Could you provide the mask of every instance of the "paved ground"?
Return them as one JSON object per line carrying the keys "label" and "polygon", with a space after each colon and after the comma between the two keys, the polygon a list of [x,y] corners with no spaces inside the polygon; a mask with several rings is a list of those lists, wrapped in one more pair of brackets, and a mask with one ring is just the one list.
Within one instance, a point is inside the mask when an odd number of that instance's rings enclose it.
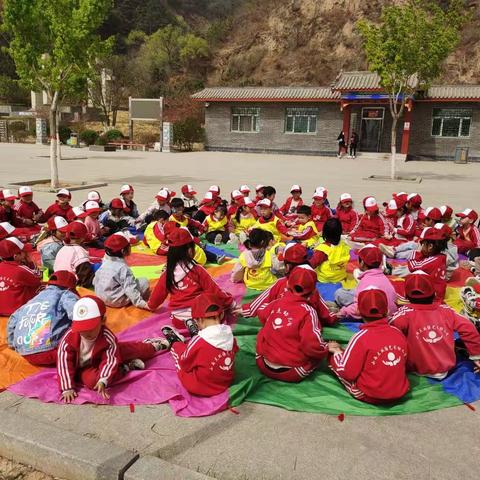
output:
{"label": "paved ground", "polygon": [[[456,477],[468,480],[477,478],[480,449],[480,415],[463,406],[425,414],[395,417],[347,417],[343,423],[334,416],[297,413],[266,406],[247,403],[238,408],[238,415],[228,411],[210,418],[185,419],[174,417],[167,405],[137,407],[133,414],[126,407],[62,406],[43,404],[5,392],[0,395],[0,410],[7,410],[75,432],[135,450],[142,454],[150,454],[220,479],[256,480],[345,479],[451,479]],[[109,181],[109,186],[100,190],[107,199],[117,192],[119,185],[125,182],[135,185],[140,206],[145,206],[159,187],[163,185],[179,188],[182,183],[193,183],[201,192],[217,181],[228,191],[242,183],[270,183],[278,187],[279,197],[283,198],[292,183],[300,183],[308,193],[318,185],[327,186],[333,198],[348,190],[358,201],[368,193],[385,199],[395,190],[417,191],[424,196],[425,204],[439,205],[447,200],[454,208],[479,207],[480,164],[461,165],[423,162],[400,165],[400,172],[424,177],[422,184],[375,182],[362,180],[366,175],[388,173],[388,162],[368,160],[343,160],[309,157],[212,153],[174,154],[127,152],[112,154],[90,154],[85,150],[68,150],[64,156],[88,156],[81,160],[65,159],[60,164],[61,176],[66,180]],[[12,146],[1,144],[0,149],[0,185],[13,181],[48,177],[48,160],[37,155],[48,155],[48,150],[27,146]],[[44,206],[52,195],[39,193],[36,198]],[[75,192],[74,200],[80,202],[85,195]]]}

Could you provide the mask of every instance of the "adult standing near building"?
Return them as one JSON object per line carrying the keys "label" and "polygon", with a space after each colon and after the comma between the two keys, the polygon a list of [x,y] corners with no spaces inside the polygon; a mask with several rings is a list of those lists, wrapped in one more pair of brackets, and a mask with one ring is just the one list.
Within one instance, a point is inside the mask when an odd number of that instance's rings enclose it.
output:
{"label": "adult standing near building", "polygon": [[357,133],[353,130],[350,137],[349,146],[349,158],[356,158],[356,155],[359,138]]}
{"label": "adult standing near building", "polygon": [[345,135],[344,131],[341,131],[337,138],[338,146],[338,152],[337,157],[341,159],[342,153],[347,151],[346,146]]}

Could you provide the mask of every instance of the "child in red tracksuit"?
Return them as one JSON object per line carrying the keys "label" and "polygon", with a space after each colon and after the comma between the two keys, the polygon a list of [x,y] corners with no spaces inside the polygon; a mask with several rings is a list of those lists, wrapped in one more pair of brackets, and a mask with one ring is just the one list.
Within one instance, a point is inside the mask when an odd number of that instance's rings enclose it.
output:
{"label": "child in red tracksuit", "polygon": [[192,305],[192,316],[198,325],[199,331],[188,343],[184,343],[184,338],[172,328],[167,326],[161,329],[171,346],[171,353],[174,360],[179,379],[186,390],[195,395],[210,397],[223,392],[232,384],[234,377],[234,365],[235,355],[238,350],[237,344],[230,326],[222,323],[224,311],[214,295],[207,294],[197,296]]}
{"label": "child in red tracksuit", "polygon": [[389,236],[391,236],[389,243],[393,245],[398,245],[401,243],[414,239],[417,223],[413,216],[409,214],[405,206],[402,206],[399,202],[392,198],[385,209],[385,215],[387,218],[387,222],[389,225]]}
{"label": "child in red tracksuit", "polygon": [[361,217],[357,224],[350,233],[350,238],[355,241],[364,242],[370,242],[380,238],[389,236],[389,231],[387,223],[384,217],[379,212],[379,208],[376,199],[373,197],[366,197],[363,202],[365,212]]}
{"label": "child in red tracksuit", "polygon": [[273,379],[289,382],[300,382],[314,371],[328,352],[328,345],[323,339],[321,333],[321,326],[316,312],[308,301],[316,286],[316,275],[313,270],[306,268],[295,268],[288,278],[288,292],[258,312],[259,319],[263,325],[257,336],[256,361],[258,368],[264,375]]}
{"label": "child in red tracksuit", "polygon": [[70,222],[75,219],[75,215],[71,206],[70,203],[72,197],[70,191],[66,189],[62,189],[58,191],[56,196],[57,200],[54,204],[50,205],[45,212],[42,219],[43,222],[47,222],[50,217],[55,216],[60,216],[64,218]]}
{"label": "child in red tracksuit", "polygon": [[340,197],[340,201],[337,206],[336,211],[336,216],[340,221],[342,225],[342,232],[348,235],[358,222],[359,217],[357,212],[353,208],[353,201],[351,195],[348,193],[343,193]]}
{"label": "child in red tracksuit", "polygon": [[446,255],[443,253],[446,248],[447,244],[442,231],[436,228],[428,227],[423,230],[419,238],[420,245],[421,249],[413,252],[407,264],[408,270],[412,273],[416,271],[421,270],[430,275],[434,282],[437,301],[443,303],[447,287],[446,274]]}
{"label": "child in red tracksuit", "polygon": [[311,208],[312,218],[316,225],[319,232],[322,232],[324,223],[330,218],[332,217],[332,213],[330,209],[325,204],[328,194],[327,190],[323,187],[317,187],[312,198],[313,198],[313,202]]}
{"label": "child in red tracksuit", "polygon": [[66,403],[72,402],[77,395],[75,386],[77,381],[92,390],[96,390],[103,399],[109,399],[107,388],[129,370],[137,370],[146,368],[143,361],[152,358],[157,351],[168,348],[168,343],[163,339],[147,339],[142,342],[119,342],[111,331],[103,325],[106,311],[105,303],[96,296],[85,296],[74,304],[71,329],[67,330],[60,343],[57,352],[57,370],[62,400]]}
{"label": "child in red tracksuit", "polygon": [[293,185],[290,191],[291,195],[280,208],[282,215],[286,217],[291,216],[295,216],[298,208],[303,205],[303,201],[301,197],[302,193],[302,188],[298,185]]}
{"label": "child in red tracksuit", "polygon": [[384,291],[371,287],[359,293],[358,300],[358,309],[366,324],[360,326],[360,331],[353,336],[344,351],[336,342],[330,342],[329,351],[333,354],[330,358],[329,363],[330,367],[351,395],[358,400],[373,404],[388,403],[399,399],[405,395],[409,389],[409,383],[406,373],[407,349],[407,342],[401,331],[387,324],[388,302]]}
{"label": "child in red tracksuit", "polygon": [[458,333],[466,348],[476,368],[480,367],[480,336],[473,323],[446,305],[440,305],[434,302],[435,294],[435,287],[432,277],[422,271],[418,271],[406,278],[405,285],[405,292],[410,304],[403,306],[392,318],[390,323],[406,335],[408,344],[407,369],[419,375],[431,377],[439,380],[445,378],[456,363],[454,332]]}
{"label": "child in red tracksuit", "polygon": [[[259,311],[262,310],[275,300],[283,297],[288,291],[288,278],[291,272],[296,268],[309,268],[307,256],[307,249],[303,244],[289,243],[285,248],[282,254],[283,261],[285,266],[285,277],[278,279],[276,283],[262,293],[254,300],[248,304],[244,304],[234,312],[246,318],[257,316]],[[337,319],[335,314],[330,312],[327,306],[315,288],[307,300],[314,309],[322,326],[330,326],[336,323]]]}
{"label": "child in red tracksuit", "polygon": [[173,324],[179,328],[187,328],[192,335],[198,331],[196,324],[192,319],[192,305],[196,297],[202,294],[207,293],[214,295],[222,309],[232,309],[236,306],[233,297],[219,287],[204,268],[193,261],[195,253],[195,245],[193,237],[187,229],[182,227],[174,230],[168,237],[169,245],[166,269],[162,274],[153,291],[148,302],[148,309],[155,311],[166,299],[170,294],[169,306],[171,313]]}
{"label": "child in red tracksuit", "polygon": [[43,216],[43,212],[33,201],[33,193],[31,187],[19,187],[19,193],[20,201],[15,207],[17,218],[19,222],[21,222],[23,227],[26,227],[38,232],[41,229],[38,223]]}
{"label": "child in red tracksuit", "polygon": [[455,215],[460,218],[460,225],[457,230],[457,238],[454,242],[458,249],[458,253],[467,254],[471,249],[480,248],[480,233],[478,228],[474,224],[478,219],[478,215],[473,209],[467,209],[462,212]]}

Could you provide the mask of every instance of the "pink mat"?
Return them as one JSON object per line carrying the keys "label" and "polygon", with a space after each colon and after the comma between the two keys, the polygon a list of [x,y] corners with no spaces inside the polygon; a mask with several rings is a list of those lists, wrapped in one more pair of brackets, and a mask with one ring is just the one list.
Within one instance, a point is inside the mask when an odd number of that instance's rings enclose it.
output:
{"label": "pink mat", "polygon": [[[211,415],[225,409],[228,404],[228,390],[213,397],[200,397],[189,394],[179,382],[171,355],[167,352],[162,352],[148,362],[145,370],[130,372],[120,381],[109,388],[110,400],[105,400],[98,396],[96,392],[83,388],[78,389],[78,396],[73,403],[78,404],[90,403],[111,405],[150,404],[158,404],[168,402],[176,415],[188,417]],[[45,402],[61,403],[55,369],[48,368],[10,387],[9,390],[19,395],[38,399]],[[162,308],[160,312],[117,335],[118,339],[123,341],[138,340],[161,335],[161,327],[170,324],[170,316],[167,308]],[[232,284],[229,280],[229,275],[224,275],[216,279],[220,286],[232,293],[238,302],[246,292],[243,284]]]}

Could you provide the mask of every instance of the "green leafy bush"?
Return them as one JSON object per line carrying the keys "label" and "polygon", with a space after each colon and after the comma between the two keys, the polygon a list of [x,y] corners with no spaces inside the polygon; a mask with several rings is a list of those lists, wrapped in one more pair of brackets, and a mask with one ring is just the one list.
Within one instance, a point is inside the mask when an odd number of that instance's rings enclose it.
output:
{"label": "green leafy bush", "polygon": [[102,134],[101,136],[97,136],[97,138],[95,142],[95,145],[99,145],[103,146],[107,145],[109,140],[108,139],[106,135],[107,134]]}
{"label": "green leafy bush", "polygon": [[192,118],[187,118],[184,120],[175,122],[173,126],[173,142],[176,147],[184,151],[192,151],[194,142],[204,142],[204,131],[198,119]]}
{"label": "green leafy bush", "polygon": [[120,130],[116,129],[110,129],[112,130],[108,130],[104,135],[108,142],[113,142],[117,140],[120,140],[124,138],[123,134]]}
{"label": "green leafy bush", "polygon": [[59,136],[61,143],[66,144],[68,139],[69,139],[72,132],[71,128],[68,127],[63,125],[60,125],[59,128]]}
{"label": "green leafy bush", "polygon": [[88,129],[81,132],[79,137],[80,137],[81,142],[85,143],[88,146],[96,144],[96,142],[99,137],[99,135],[94,130],[90,130]]}

